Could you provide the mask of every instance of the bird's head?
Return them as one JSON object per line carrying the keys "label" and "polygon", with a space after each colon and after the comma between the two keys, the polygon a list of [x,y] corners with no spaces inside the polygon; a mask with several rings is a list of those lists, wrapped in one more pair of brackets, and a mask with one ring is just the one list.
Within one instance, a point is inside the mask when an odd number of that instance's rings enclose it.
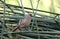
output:
{"label": "bird's head", "polygon": [[28,14],[31,16],[32,18],[32,14]]}

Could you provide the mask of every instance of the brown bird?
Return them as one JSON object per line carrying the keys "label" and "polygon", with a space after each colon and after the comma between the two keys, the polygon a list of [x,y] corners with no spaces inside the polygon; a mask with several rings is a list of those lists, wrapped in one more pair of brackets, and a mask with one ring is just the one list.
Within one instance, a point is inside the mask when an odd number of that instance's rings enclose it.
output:
{"label": "brown bird", "polygon": [[19,23],[17,27],[18,28],[16,28],[12,31],[15,31],[20,28],[24,28],[29,27],[31,20],[31,18],[32,14],[27,14],[24,19],[20,22],[20,21],[19,19]]}

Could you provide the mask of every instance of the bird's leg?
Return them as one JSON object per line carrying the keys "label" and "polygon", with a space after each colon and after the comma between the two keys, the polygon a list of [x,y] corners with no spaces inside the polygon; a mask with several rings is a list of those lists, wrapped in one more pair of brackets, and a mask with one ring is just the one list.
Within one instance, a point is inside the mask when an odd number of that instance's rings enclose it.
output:
{"label": "bird's leg", "polygon": [[28,31],[32,31],[30,27],[28,27]]}
{"label": "bird's leg", "polygon": [[30,27],[25,27],[25,31],[31,31]]}

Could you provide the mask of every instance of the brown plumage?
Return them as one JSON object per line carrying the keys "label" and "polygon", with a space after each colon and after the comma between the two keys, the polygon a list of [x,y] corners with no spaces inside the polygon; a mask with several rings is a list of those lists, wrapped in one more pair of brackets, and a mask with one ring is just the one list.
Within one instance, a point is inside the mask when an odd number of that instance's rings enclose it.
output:
{"label": "brown plumage", "polygon": [[31,21],[31,17],[32,15],[31,14],[27,14],[24,19],[20,22],[19,23],[17,27],[17,29],[16,27],[13,31],[17,30],[18,28],[22,28],[29,27]]}

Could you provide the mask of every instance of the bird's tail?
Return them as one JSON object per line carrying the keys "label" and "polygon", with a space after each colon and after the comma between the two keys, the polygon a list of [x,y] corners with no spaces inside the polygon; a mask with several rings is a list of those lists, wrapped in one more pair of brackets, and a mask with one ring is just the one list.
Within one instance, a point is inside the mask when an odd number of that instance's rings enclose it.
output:
{"label": "bird's tail", "polygon": [[21,27],[19,27],[22,20],[19,20],[18,26],[13,30],[13,32],[20,28]]}
{"label": "bird's tail", "polygon": [[13,32],[17,30],[18,28],[19,30],[19,26],[17,27],[13,30]]}

